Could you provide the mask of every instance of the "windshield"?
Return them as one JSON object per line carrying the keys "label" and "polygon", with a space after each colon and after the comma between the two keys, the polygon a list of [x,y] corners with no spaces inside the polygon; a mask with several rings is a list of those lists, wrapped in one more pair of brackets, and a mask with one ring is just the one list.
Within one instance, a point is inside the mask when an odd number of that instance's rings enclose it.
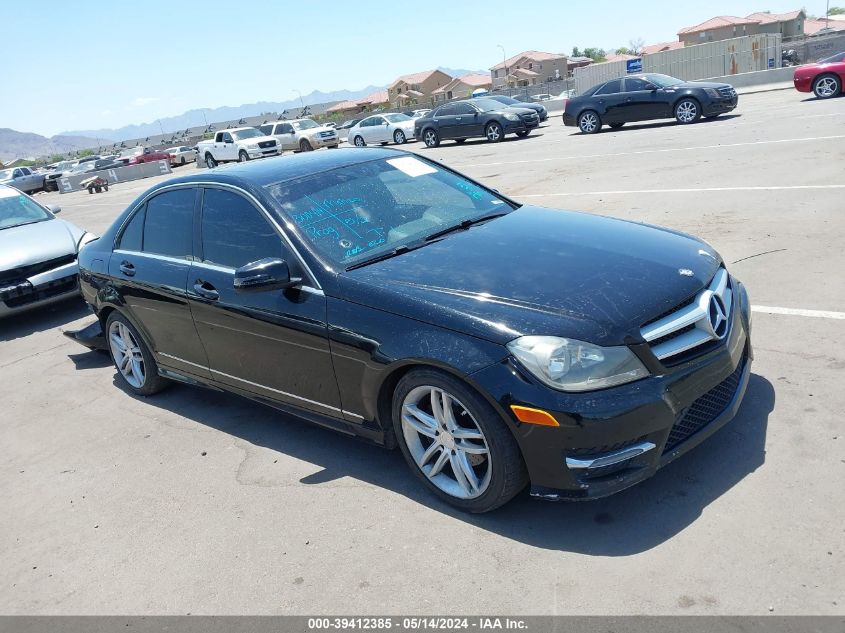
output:
{"label": "windshield", "polygon": [[492,99],[501,103],[510,105],[520,103],[519,101],[510,97],[501,95],[496,95],[498,96],[484,97],[487,98]]}
{"label": "windshield", "polygon": [[476,98],[472,100],[472,103],[482,110],[482,112],[494,111],[495,110],[500,110],[504,107],[503,104],[496,100],[488,97],[482,97],[480,98]]}
{"label": "windshield", "polygon": [[282,223],[292,229],[326,261],[344,267],[413,243],[424,243],[425,237],[466,220],[476,218],[493,212],[506,213],[512,209],[511,205],[494,193],[454,173],[415,156],[402,156],[360,163],[295,180],[267,185],[266,190],[276,202]]}
{"label": "windshield", "polygon": [[845,61],[845,52],[828,57],[829,58],[822,59],[817,63],[834,63],[841,62]]}
{"label": "windshield", "polygon": [[683,83],[685,82],[683,80],[662,74],[649,74],[645,76],[645,78],[659,87],[663,87],[663,88]]}
{"label": "windshield", "polygon": [[52,216],[40,206],[25,195],[0,196],[0,230],[8,228],[52,219]]}
{"label": "windshield", "polygon": [[11,169],[6,169],[4,170],[0,170],[0,180],[8,180],[12,178],[12,174],[13,170]]}
{"label": "windshield", "polygon": [[244,130],[231,131],[231,136],[236,140],[243,140],[257,137],[264,136],[260,131],[254,128],[242,129]]}
{"label": "windshield", "polygon": [[320,127],[312,120],[304,119],[306,120],[296,121],[292,122],[293,127],[297,130],[302,130]]}
{"label": "windshield", "polygon": [[384,115],[385,120],[386,118],[390,123],[395,123],[413,120],[409,116],[399,113],[394,114],[388,114]]}

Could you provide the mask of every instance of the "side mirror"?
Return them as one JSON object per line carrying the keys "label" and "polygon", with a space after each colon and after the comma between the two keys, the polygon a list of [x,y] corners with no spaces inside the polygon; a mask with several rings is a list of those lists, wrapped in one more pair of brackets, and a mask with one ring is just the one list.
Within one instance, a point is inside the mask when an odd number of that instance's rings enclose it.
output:
{"label": "side mirror", "polygon": [[260,292],[291,288],[302,284],[302,279],[297,277],[290,277],[289,267],[284,260],[277,258],[266,258],[261,260],[244,265],[236,270],[234,276],[234,289],[239,292]]}
{"label": "side mirror", "polygon": [[658,88],[659,87],[653,84],[647,84],[646,89],[647,90],[649,90],[653,92],[657,91]]}
{"label": "side mirror", "polygon": [[48,204],[50,205],[46,205],[48,210],[53,214],[57,214],[61,212],[61,207],[58,205]]}

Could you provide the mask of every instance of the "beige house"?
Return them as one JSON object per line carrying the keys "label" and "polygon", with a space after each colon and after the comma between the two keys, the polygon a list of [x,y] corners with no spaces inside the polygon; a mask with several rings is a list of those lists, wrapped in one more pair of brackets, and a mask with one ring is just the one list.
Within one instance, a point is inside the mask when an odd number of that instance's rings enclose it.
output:
{"label": "beige house", "polygon": [[334,105],[327,109],[326,113],[330,115],[337,114],[349,115],[376,110],[379,108],[388,108],[390,105],[387,91],[378,91],[360,99],[341,102]]}
{"label": "beige house", "polygon": [[697,25],[681,29],[678,33],[679,40],[686,46],[764,33],[779,33],[786,39],[804,35],[804,24],[806,16],[803,10],[796,10],[791,12],[779,14],[761,12],[753,13],[746,17],[728,16],[717,16]]}
{"label": "beige house", "polygon": [[535,51],[525,51],[490,68],[492,88],[531,86],[566,78],[568,71],[567,55]]}
{"label": "beige house", "polygon": [[437,89],[433,92],[434,102],[438,103],[460,98],[470,97],[475,90],[481,89],[485,89],[489,91],[492,87],[491,79],[489,75],[471,74],[453,80],[444,86]]}
{"label": "beige house", "polygon": [[389,103],[395,108],[400,109],[418,105],[429,106],[434,104],[435,100],[433,94],[436,90],[453,81],[453,77],[439,70],[430,70],[399,77],[390,84],[387,89]]}

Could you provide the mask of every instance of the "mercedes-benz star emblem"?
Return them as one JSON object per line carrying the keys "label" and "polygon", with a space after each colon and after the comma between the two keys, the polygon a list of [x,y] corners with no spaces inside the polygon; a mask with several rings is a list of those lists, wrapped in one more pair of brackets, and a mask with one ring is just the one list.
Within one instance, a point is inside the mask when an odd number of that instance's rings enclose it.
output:
{"label": "mercedes-benz star emblem", "polygon": [[690,277],[694,275],[694,273],[692,270],[685,268],[680,268],[682,269],[678,269],[678,273],[683,276],[687,276]]}
{"label": "mercedes-benz star emblem", "polygon": [[713,294],[710,298],[709,303],[709,320],[712,331],[716,338],[721,339],[726,335],[728,325],[727,312],[724,304],[721,298],[717,295]]}

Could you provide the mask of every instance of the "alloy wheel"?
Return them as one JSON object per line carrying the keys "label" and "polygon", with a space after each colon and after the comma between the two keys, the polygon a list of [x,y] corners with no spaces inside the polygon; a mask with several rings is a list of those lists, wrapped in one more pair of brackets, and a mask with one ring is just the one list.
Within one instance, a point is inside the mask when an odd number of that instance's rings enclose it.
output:
{"label": "alloy wheel", "polygon": [[394,134],[394,140],[396,144],[404,144],[406,140],[406,138],[404,134],[401,130],[397,130]]}
{"label": "alloy wheel", "polygon": [[489,142],[495,142],[499,140],[501,136],[501,128],[496,124],[491,124],[487,129],[487,133],[486,135]]}
{"label": "alloy wheel", "polygon": [[206,157],[206,165],[209,169],[213,169],[216,165],[216,164],[212,156],[210,155]]}
{"label": "alloy wheel", "polygon": [[579,126],[582,132],[587,133],[592,133],[597,128],[598,122],[598,118],[593,112],[589,112],[582,115],[579,122]]}
{"label": "alloy wheel", "polygon": [[678,119],[683,123],[688,123],[695,120],[698,110],[696,105],[691,101],[684,101],[678,105],[676,115]]}
{"label": "alloy wheel", "polygon": [[491,454],[483,432],[467,408],[455,396],[440,388],[424,385],[412,389],[404,399],[401,411],[401,428],[406,445],[417,466],[432,484],[448,495],[461,499],[472,499],[480,496],[488,489],[492,475]]}
{"label": "alloy wheel", "polygon": [[119,321],[113,321],[109,328],[109,345],[115,364],[129,385],[137,389],[143,387],[146,377],[145,366],[142,351],[134,336],[127,326]]}
{"label": "alloy wheel", "polygon": [[357,147],[363,147],[365,144],[361,136],[356,136],[354,139],[354,145]]}
{"label": "alloy wheel", "polygon": [[426,146],[432,147],[436,145],[437,140],[437,136],[435,132],[430,130],[425,133],[424,139]]}
{"label": "alloy wheel", "polygon": [[835,78],[827,76],[822,78],[817,81],[814,89],[817,96],[821,98],[826,98],[834,96],[838,91],[839,88]]}

